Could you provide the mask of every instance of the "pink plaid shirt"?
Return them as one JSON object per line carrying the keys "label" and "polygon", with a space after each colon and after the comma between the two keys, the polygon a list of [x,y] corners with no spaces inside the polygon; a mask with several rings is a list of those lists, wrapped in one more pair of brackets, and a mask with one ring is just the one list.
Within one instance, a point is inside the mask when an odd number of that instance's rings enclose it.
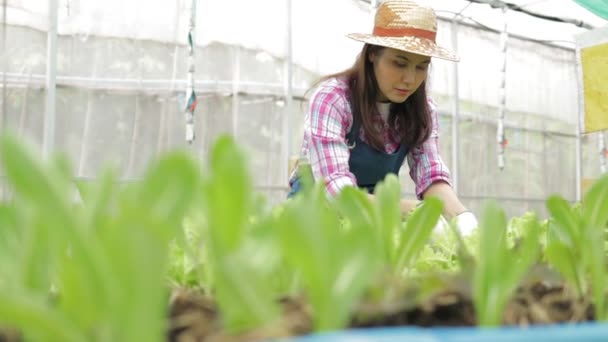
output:
{"label": "pink plaid shirt", "polygon": [[[346,134],[351,130],[353,119],[346,80],[333,78],[321,83],[315,91],[311,99],[308,113],[305,118],[304,136],[301,154],[309,158],[315,180],[324,179],[329,197],[335,197],[344,186],[357,186],[355,175],[349,171],[349,162],[350,151],[347,145]],[[444,181],[451,185],[449,171],[439,155],[438,144],[438,114],[434,102],[429,97],[432,119],[432,132],[428,140],[418,147],[408,151],[407,159],[410,169],[410,176],[416,185],[416,196],[421,199],[422,195],[431,184],[438,181]],[[387,153],[393,153],[398,149],[400,142],[400,136],[394,129],[390,128],[380,114],[376,113],[373,119],[376,126],[383,128],[384,148]],[[297,166],[290,176],[290,185],[295,179]],[[359,137],[365,141],[362,128]]]}

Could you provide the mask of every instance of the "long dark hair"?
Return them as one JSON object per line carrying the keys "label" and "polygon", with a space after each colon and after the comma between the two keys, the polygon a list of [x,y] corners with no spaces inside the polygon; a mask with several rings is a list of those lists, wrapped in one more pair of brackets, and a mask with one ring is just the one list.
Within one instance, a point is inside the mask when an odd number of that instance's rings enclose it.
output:
{"label": "long dark hair", "polygon": [[[372,64],[368,57],[371,54],[379,54],[386,48],[377,45],[365,44],[352,67],[341,72],[323,77],[317,84],[325,80],[336,77],[348,79],[353,116],[361,122],[368,144],[381,151],[385,150],[381,133],[376,130],[372,122],[372,115],[375,110],[379,91]],[[431,112],[427,101],[426,86],[425,80],[414,93],[404,103],[392,103],[390,107],[390,114],[388,120],[389,125],[398,131],[403,143],[411,149],[420,146],[430,135],[432,128]]]}

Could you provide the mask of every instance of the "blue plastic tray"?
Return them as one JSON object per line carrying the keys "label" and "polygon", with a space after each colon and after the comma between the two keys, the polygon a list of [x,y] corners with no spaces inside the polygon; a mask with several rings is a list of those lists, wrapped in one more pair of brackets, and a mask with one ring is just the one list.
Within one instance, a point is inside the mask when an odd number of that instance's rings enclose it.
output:
{"label": "blue plastic tray", "polygon": [[574,341],[578,342],[597,341],[608,341],[608,324],[592,323],[540,326],[534,326],[527,328],[508,327],[492,328],[463,327],[455,328],[426,328],[410,327],[388,328],[355,329],[336,332],[332,332],[310,335],[288,340],[292,342],[396,342],[400,341],[409,342],[493,342],[511,341],[516,342],[551,342]]}

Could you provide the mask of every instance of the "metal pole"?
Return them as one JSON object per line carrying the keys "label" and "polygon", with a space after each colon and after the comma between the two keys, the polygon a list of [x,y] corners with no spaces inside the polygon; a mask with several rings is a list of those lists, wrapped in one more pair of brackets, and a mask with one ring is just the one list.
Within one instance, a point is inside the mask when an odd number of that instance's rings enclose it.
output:
{"label": "metal pole", "polygon": [[127,169],[127,177],[131,177],[133,172],[133,167],[135,155],[136,154],[137,138],[139,134],[140,116],[140,97],[138,92],[135,98],[135,106],[133,124],[133,128],[131,138],[129,151],[129,155]]}
{"label": "metal pole", "polygon": [[292,87],[293,69],[292,28],[292,0],[286,0],[287,23],[286,32],[286,53],[284,63],[285,74],[284,87],[285,105],[284,110],[283,131],[284,133],[283,162],[282,168],[283,172],[283,184],[287,184],[289,175],[289,161],[291,153],[292,127],[292,103],[293,91]]}
{"label": "metal pole", "polygon": [[582,146],[581,141],[582,137],[584,112],[584,102],[583,79],[580,47],[576,46],[576,57],[575,64],[577,68],[578,94],[578,116],[576,122],[576,133],[575,150],[576,172],[575,201],[580,202],[582,198],[581,190],[582,182]]}
{"label": "metal pole", "polygon": [[507,43],[508,39],[507,24],[507,16],[508,8],[504,5],[502,8],[503,13],[504,25],[500,37],[500,51],[502,55],[502,63],[500,69],[500,77],[501,83],[499,89],[499,117],[497,125],[497,154],[498,166],[501,171],[504,169],[505,162],[504,161],[504,155],[506,143],[504,128],[504,120],[506,109],[506,78],[507,56]]}
{"label": "metal pole", "polygon": [[43,145],[43,153],[46,159],[49,157],[51,152],[54,148],[55,136],[56,114],[56,91],[57,47],[57,27],[58,5],[58,0],[49,0],[49,22],[47,38],[47,57],[46,80],[46,110],[44,120]]}
{"label": "metal pole", "polygon": [[238,45],[234,47],[233,71],[232,94],[232,135],[236,141],[238,134],[238,126],[239,104],[240,75],[241,49]]}
{"label": "metal pole", "polygon": [[[459,76],[458,63],[452,63],[453,79],[453,87],[452,116],[453,116],[452,125],[452,179],[454,191],[458,194],[459,186],[459,149],[460,145],[459,132],[459,119],[460,115],[459,108]],[[458,25],[457,16],[455,16],[452,21],[451,26],[451,38],[453,51],[457,53],[458,49]]]}
{"label": "metal pole", "polygon": [[[89,89],[87,92],[87,104],[84,120],[82,137],[80,143],[80,151],[78,163],[78,167],[77,176],[83,176],[85,173],[85,165],[88,155],[87,142],[89,141],[89,137],[91,126],[91,119],[93,107],[94,91]],[[94,68],[94,74],[95,72],[95,66]]]}

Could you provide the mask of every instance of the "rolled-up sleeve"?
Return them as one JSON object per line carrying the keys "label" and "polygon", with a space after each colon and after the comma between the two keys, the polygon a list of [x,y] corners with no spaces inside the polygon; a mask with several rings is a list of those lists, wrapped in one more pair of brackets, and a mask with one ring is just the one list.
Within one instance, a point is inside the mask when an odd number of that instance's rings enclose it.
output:
{"label": "rolled-up sleeve", "polygon": [[325,181],[327,194],[331,197],[335,197],[344,186],[356,186],[356,178],[349,170],[348,162],[350,154],[345,138],[348,127],[352,124],[352,119],[347,114],[345,99],[337,93],[320,91],[312,98],[309,110],[309,148],[311,165],[314,179]]}
{"label": "rolled-up sleeve", "polygon": [[449,170],[441,158],[439,151],[439,145],[438,141],[439,135],[439,118],[437,109],[435,103],[429,98],[429,106],[431,110],[432,124],[432,129],[430,137],[421,145],[411,150],[407,158],[410,171],[410,176],[414,182],[416,187],[416,196],[421,200],[424,193],[433,183],[440,181],[447,182],[451,187],[451,175]]}

